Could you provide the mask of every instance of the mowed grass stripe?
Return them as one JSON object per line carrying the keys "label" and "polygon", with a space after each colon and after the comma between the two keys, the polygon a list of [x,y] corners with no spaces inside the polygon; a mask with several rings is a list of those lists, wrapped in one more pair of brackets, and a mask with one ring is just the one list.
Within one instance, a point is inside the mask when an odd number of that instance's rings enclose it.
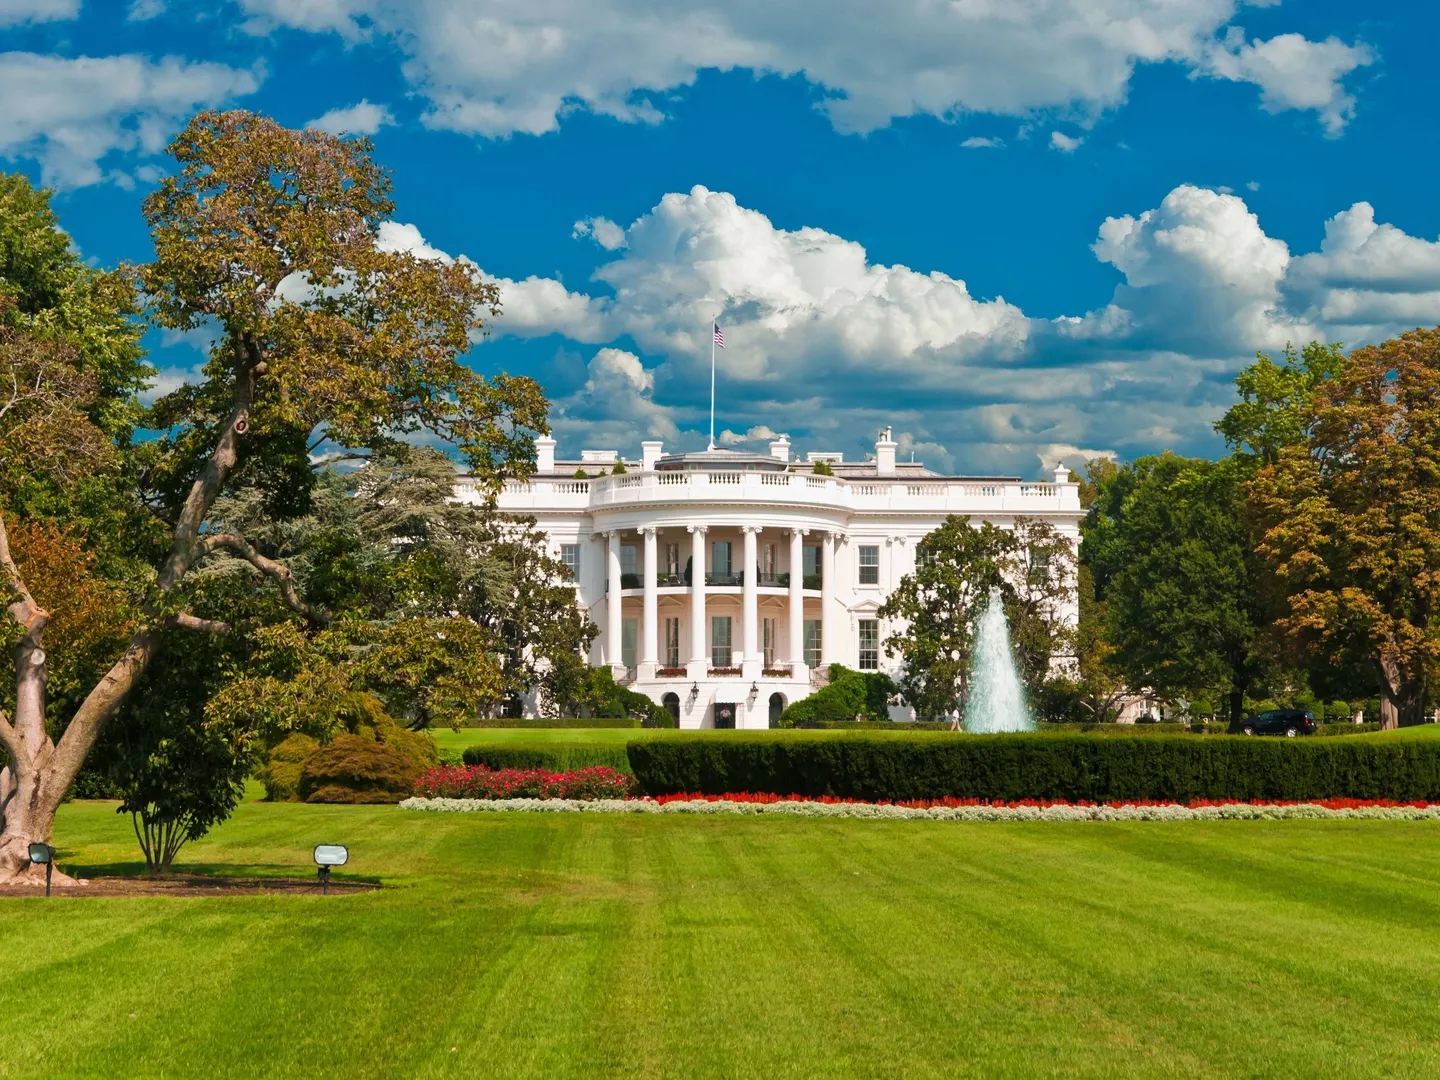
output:
{"label": "mowed grass stripe", "polygon": [[[1293,822],[1002,824],[576,815],[420,815],[396,809],[245,805],[232,820],[181,859],[233,873],[313,874],[308,845],[319,840],[349,842],[354,855],[346,874],[383,879],[390,888],[365,896],[1,901],[0,943],[20,964],[13,974],[35,994],[6,993],[14,1030],[38,1033],[0,1046],[0,1075],[253,1076],[1301,1076],[1436,1075],[1437,1024],[1436,826],[1429,823]],[[72,865],[127,862],[128,823],[106,806],[66,806],[58,838]]]}

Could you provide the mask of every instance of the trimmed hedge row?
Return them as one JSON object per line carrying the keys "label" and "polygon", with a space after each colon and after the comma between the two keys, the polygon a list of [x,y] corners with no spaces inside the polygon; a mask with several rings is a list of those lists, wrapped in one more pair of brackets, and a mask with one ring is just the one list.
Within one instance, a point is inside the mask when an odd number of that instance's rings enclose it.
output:
{"label": "trimmed hedge row", "polygon": [[462,723],[460,727],[468,729],[591,729],[642,728],[642,722],[628,717],[598,716],[585,718],[473,718]]}
{"label": "trimmed hedge row", "polygon": [[626,745],[610,745],[551,743],[538,743],[531,745],[478,745],[466,747],[461,755],[464,765],[482,765],[492,770],[507,769],[547,769],[554,772],[568,772],[596,766],[607,766],[626,773],[631,771]]}
{"label": "trimmed hedge row", "polygon": [[1040,734],[977,736],[918,733],[769,739],[750,736],[634,741],[628,744],[629,764],[644,794],[761,792],[870,800],[919,800],[949,797],[1012,801],[1029,799],[1098,802],[1114,800],[1192,801],[1201,799],[1302,800],[1342,797],[1363,799],[1440,800],[1440,742],[1375,743],[1361,740],[1162,736],[1063,738]]}

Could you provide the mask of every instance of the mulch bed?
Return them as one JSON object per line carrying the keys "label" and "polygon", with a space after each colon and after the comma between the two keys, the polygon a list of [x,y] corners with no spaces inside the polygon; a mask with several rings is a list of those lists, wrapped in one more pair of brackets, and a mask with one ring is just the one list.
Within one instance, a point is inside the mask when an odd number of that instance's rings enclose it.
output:
{"label": "mulch bed", "polygon": [[[283,894],[321,895],[321,886],[316,878],[267,878],[172,874],[156,878],[142,877],[101,877],[84,879],[79,886],[54,886],[51,897],[118,897],[151,896],[200,897]],[[380,883],[332,879],[328,888],[330,896],[369,892],[380,888]],[[0,885],[0,897],[44,897],[43,883],[38,887],[31,885]]]}

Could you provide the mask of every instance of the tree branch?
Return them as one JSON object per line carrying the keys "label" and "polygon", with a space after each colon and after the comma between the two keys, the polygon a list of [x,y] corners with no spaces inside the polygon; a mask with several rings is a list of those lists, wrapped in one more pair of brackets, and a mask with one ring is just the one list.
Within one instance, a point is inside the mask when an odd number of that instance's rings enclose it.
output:
{"label": "tree branch", "polygon": [[329,621],[326,615],[315,610],[300,597],[293,573],[285,564],[262,555],[244,538],[236,534],[209,534],[201,540],[200,547],[205,555],[220,549],[226,550],[247,562],[261,572],[275,580],[286,604],[313,622],[322,624]]}
{"label": "tree branch", "polygon": [[11,590],[21,598],[8,606],[9,613],[17,625],[29,633],[34,633],[41,629],[48,620],[50,614],[35,602],[12,556],[8,541],[8,535],[3,513],[0,513],[0,562]]}
{"label": "tree branch", "polygon": [[231,628],[228,623],[218,620],[203,619],[187,612],[179,612],[170,617],[169,624],[173,626],[194,631],[222,636],[229,635]]}

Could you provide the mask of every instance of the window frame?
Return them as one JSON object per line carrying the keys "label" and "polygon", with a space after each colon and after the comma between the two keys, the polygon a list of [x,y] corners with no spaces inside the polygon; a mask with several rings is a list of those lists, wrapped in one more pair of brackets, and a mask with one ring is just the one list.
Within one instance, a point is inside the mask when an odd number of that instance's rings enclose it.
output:
{"label": "window frame", "polygon": [[[880,642],[879,619],[857,619],[857,649],[858,671],[879,671]],[[867,633],[873,636],[871,648],[867,649],[866,642]],[[867,664],[867,653],[869,660]]]}
{"label": "window frame", "polygon": [[[559,561],[568,568],[568,581],[578,582],[580,577],[581,557],[581,543],[561,543]],[[568,553],[573,553],[573,561],[566,557]]]}
{"label": "window frame", "polygon": [[[879,586],[880,544],[859,544],[856,549],[857,567],[857,584],[864,586]],[[873,562],[866,562],[866,553],[873,553]]]}

